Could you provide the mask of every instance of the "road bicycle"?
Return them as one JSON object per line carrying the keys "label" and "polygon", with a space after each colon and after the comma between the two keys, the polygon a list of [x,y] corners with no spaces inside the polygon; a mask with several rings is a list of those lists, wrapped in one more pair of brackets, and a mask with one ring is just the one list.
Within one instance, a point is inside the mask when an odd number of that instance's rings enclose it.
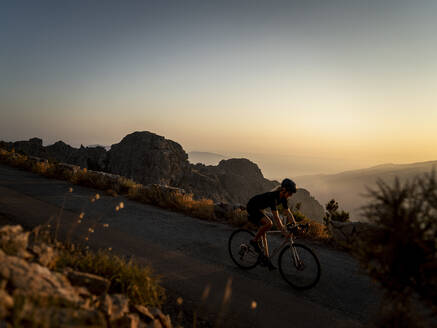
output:
{"label": "road bicycle", "polygon": [[[300,224],[295,225],[286,225],[289,233],[288,236],[284,238],[283,242],[270,253],[268,259],[272,260],[279,252],[278,265],[280,274],[285,281],[294,288],[300,290],[308,289],[313,287],[318,283],[321,273],[321,269],[319,261],[314,252],[309,247],[294,242],[294,236],[297,232],[308,230],[308,225]],[[239,267],[246,270],[254,268],[259,264],[263,264],[267,258],[264,254],[264,249],[268,249],[268,236],[274,234],[281,234],[281,231],[267,231],[267,245],[262,244],[262,253],[257,253],[255,249],[249,244],[255,235],[252,231],[245,229],[237,229],[231,235],[228,242],[228,248],[230,256],[234,263]]]}

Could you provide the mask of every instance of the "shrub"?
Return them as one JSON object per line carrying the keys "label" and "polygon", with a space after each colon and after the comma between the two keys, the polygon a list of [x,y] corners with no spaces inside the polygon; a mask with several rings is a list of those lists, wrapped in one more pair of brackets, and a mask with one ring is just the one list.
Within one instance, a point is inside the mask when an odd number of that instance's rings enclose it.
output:
{"label": "shrub", "polygon": [[107,251],[101,250],[96,252],[76,250],[63,249],[57,260],[56,266],[59,270],[67,266],[79,271],[95,274],[109,279],[111,282],[109,289],[109,293],[122,293],[127,295],[134,304],[140,304],[160,307],[165,299],[164,289],[158,285],[158,280],[152,277],[150,269],[139,265],[132,260],[128,261]]}
{"label": "shrub", "polygon": [[[327,242],[330,241],[331,237],[328,232],[327,227],[323,224],[315,221],[304,216],[299,221],[298,219],[298,223],[304,224],[308,224],[308,230],[304,236],[309,239]],[[295,217],[297,220],[296,216]]]}
{"label": "shrub", "polygon": [[387,298],[396,304],[393,308],[409,308],[411,296],[416,295],[421,300],[430,305],[435,316],[437,312],[435,301],[437,294],[437,183],[434,171],[401,184],[397,177],[391,186],[381,180],[377,181],[377,188],[368,190],[369,203],[362,209],[365,217],[378,228],[378,232],[359,240],[354,248],[354,253],[365,269],[379,284],[384,290]]}
{"label": "shrub", "polygon": [[334,200],[336,199],[332,199],[325,205],[326,211],[326,213],[324,219],[325,224],[328,225],[331,221],[344,222],[348,222],[350,217],[349,218],[349,213],[342,210],[340,213],[339,208],[339,203]]}
{"label": "shrub", "polygon": [[[16,167],[19,167],[52,178],[62,179],[76,184],[99,189],[104,190],[109,194],[115,196],[119,194],[125,195],[130,199],[186,214],[195,217],[206,220],[223,220],[232,225],[232,226],[254,228],[256,228],[247,221],[247,212],[242,209],[231,207],[227,209],[222,214],[217,217],[216,206],[212,199],[204,199],[196,200],[192,194],[188,194],[179,189],[157,185],[150,185],[144,186],[124,177],[116,176],[99,172],[89,171],[76,166],[63,164],[48,160],[45,160],[41,162],[16,153],[0,149],[0,162]],[[294,212],[296,220],[309,223],[309,231],[306,236],[318,240],[325,240],[329,239],[326,229],[320,224],[311,220],[307,220],[303,214],[299,211],[301,204],[298,203]]]}

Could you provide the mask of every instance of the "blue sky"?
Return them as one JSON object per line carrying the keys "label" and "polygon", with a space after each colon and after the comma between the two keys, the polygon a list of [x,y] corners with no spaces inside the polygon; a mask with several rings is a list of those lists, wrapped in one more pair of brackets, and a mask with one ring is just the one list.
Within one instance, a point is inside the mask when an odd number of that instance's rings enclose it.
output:
{"label": "blue sky", "polygon": [[[0,140],[20,140],[39,135],[47,145],[61,139],[73,145],[117,143],[125,134],[139,130],[148,130],[179,142],[185,149],[234,154],[256,154],[269,157],[272,162],[288,157],[290,162],[304,163],[299,170],[303,173],[360,167],[387,162],[411,162],[437,159],[437,136],[435,130],[437,119],[437,63],[435,59],[437,40],[435,15],[437,7],[436,1],[160,1],[2,1],[0,5]],[[313,171],[304,172],[311,165]]]}

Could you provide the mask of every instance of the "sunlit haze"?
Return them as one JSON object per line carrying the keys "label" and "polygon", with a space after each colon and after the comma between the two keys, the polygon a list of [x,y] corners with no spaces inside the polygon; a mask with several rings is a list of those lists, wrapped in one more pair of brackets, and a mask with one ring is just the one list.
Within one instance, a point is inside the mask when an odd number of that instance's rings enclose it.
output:
{"label": "sunlit haze", "polygon": [[267,177],[335,172],[385,163],[407,163],[437,159],[437,42],[436,1],[419,1],[164,1],[3,1],[0,5],[0,140],[13,141],[41,137],[46,145],[61,140],[74,146],[94,144],[110,145],[119,142],[126,134],[136,131],[150,131],[180,143],[187,152],[195,150],[218,153],[228,157],[246,156],[258,163]]}

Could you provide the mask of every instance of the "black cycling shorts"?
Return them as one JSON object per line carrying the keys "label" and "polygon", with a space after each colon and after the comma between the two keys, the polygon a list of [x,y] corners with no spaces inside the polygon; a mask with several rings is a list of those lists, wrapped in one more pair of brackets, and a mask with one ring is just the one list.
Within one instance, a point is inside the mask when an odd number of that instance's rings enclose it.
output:
{"label": "black cycling shorts", "polygon": [[260,225],[260,221],[265,215],[262,211],[258,209],[254,209],[249,207],[248,209],[247,207],[248,216],[248,220],[253,223],[257,225]]}

